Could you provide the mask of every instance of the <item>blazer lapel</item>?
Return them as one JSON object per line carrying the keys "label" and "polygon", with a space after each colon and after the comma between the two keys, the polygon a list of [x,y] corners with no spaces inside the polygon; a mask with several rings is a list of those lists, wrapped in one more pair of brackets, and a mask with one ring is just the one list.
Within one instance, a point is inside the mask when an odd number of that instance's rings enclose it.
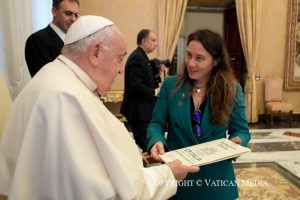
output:
{"label": "blazer lapel", "polygon": [[211,123],[210,118],[211,120],[210,102],[209,104],[210,100],[209,97],[206,102],[205,108],[202,119],[201,124],[202,132],[202,136],[201,136],[199,141],[203,141],[208,139],[207,138],[213,135],[218,134],[221,130],[222,132],[223,127],[222,127],[219,125],[218,125]]}
{"label": "blazer lapel", "polygon": [[188,130],[184,132],[181,133],[186,135],[192,142],[193,143],[197,144],[198,143],[196,138],[193,134],[193,131],[191,126],[190,103],[190,96],[188,96],[189,91],[189,87],[188,84],[184,84],[181,89],[177,92],[176,100],[177,106],[176,105],[177,109],[178,120],[179,126],[183,128],[183,130]]}
{"label": "blazer lapel", "polygon": [[187,138],[188,137],[196,144],[205,140],[211,136],[212,134],[216,134],[220,129],[221,127],[210,122],[211,115],[209,101],[210,103],[210,99],[207,99],[204,112],[202,118],[201,126],[202,130],[202,134],[199,138],[194,135],[191,125],[190,104],[190,98],[188,95],[189,91],[189,87],[188,84],[184,84],[182,88],[177,92],[176,100],[177,106],[176,104],[177,109],[178,119],[178,123],[180,127],[183,127],[183,130],[187,130],[188,131],[181,133],[183,134],[187,134]]}

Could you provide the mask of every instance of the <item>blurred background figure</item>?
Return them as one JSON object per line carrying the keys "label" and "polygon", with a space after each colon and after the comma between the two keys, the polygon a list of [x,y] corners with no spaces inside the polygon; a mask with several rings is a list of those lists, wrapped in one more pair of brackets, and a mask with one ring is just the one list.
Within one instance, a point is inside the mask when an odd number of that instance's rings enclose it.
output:
{"label": "blurred background figure", "polygon": [[125,75],[124,92],[124,96],[120,111],[126,118],[129,123],[135,140],[137,144],[144,153],[146,150],[146,130],[149,123],[152,117],[152,113],[156,99],[155,95],[159,92],[159,88],[157,83],[155,81],[154,75],[147,54],[148,54],[154,51],[158,44],[156,34],[152,31],[147,29],[143,29],[138,33],[137,38],[137,48],[132,52],[127,61],[125,67]]}
{"label": "blurred background figure", "polygon": [[31,77],[32,77],[46,64],[53,61],[60,53],[63,46],[67,30],[69,29],[71,25],[79,16],[79,0],[53,0],[52,9],[53,20],[47,27],[36,32],[29,36],[26,42],[25,47],[25,57],[26,61]]}

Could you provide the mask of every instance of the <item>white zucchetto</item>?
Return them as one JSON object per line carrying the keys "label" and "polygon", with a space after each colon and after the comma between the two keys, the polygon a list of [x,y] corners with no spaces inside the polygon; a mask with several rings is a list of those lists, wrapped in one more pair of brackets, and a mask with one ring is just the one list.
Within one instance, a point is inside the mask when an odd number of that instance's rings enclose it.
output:
{"label": "white zucchetto", "polygon": [[63,45],[67,45],[78,41],[90,35],[107,26],[115,24],[110,20],[100,16],[88,15],[85,16],[80,16],[71,26],[67,32],[66,37]]}

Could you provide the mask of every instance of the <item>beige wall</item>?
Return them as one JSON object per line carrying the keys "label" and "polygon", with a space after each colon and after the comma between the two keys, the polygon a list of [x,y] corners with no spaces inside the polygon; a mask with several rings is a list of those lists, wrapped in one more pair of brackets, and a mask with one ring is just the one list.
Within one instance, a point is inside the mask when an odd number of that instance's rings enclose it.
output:
{"label": "beige wall", "polygon": [[[285,47],[287,19],[287,0],[273,0],[271,1],[263,1],[263,10],[261,36],[260,47],[260,55],[256,72],[261,75],[261,80],[256,82],[257,90],[257,102],[260,115],[264,112],[263,91],[263,79],[269,74],[276,74],[283,78],[284,78],[285,55]],[[157,32],[157,4],[158,0],[86,0],[81,2],[81,14],[95,14],[110,18],[121,30],[125,35],[128,45],[128,53],[131,53],[136,46],[135,42],[137,32],[143,28],[148,28]],[[221,14],[205,13],[200,14],[194,13],[187,13],[184,25],[187,34],[192,31],[198,28],[210,28],[222,34],[223,36],[223,23],[220,22]],[[300,113],[300,92],[286,91],[283,93],[285,99],[293,104],[295,113]],[[119,76],[113,87],[114,90],[118,90],[123,89],[123,76]],[[156,50],[150,57],[154,57],[158,54]]]}
{"label": "beige wall", "polygon": [[[258,62],[257,71],[261,76],[261,80],[257,82],[258,105],[259,113],[264,113],[263,94],[263,80],[267,75],[271,74],[275,74],[279,76],[284,79],[285,56],[286,44],[288,2],[287,0],[275,0],[273,1],[263,1],[263,8],[262,25],[260,47],[260,54]],[[294,105],[294,113],[300,113],[300,91],[284,91],[283,95],[285,100],[286,100]]]}
{"label": "beige wall", "polygon": [[[128,49],[128,56],[136,47],[136,38],[137,34],[141,29],[145,28],[153,30],[155,32],[157,32],[157,14],[158,0],[82,0],[80,8],[81,15],[86,15],[90,14],[95,15],[99,15],[111,19],[119,28],[124,34],[127,41]],[[124,80],[124,75],[119,75],[116,80],[113,86],[112,90],[123,90]],[[157,50],[156,50],[148,56],[153,57],[157,56]]]}
{"label": "beige wall", "polygon": [[191,33],[198,29],[210,29],[220,34],[222,36],[224,31],[223,24],[224,13],[210,13],[190,12],[186,12],[185,16],[183,29],[182,31],[185,37],[186,37]]}

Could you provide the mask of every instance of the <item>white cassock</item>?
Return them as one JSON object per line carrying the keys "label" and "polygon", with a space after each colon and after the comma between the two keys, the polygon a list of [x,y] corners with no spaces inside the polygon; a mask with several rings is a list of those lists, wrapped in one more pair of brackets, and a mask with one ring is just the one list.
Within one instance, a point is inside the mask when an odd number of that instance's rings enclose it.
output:
{"label": "white cassock", "polygon": [[11,200],[87,200],[120,199],[165,199],[175,194],[177,188],[174,177],[170,169],[165,165],[148,168],[143,168],[142,159],[138,149],[126,128],[104,105],[95,93],[96,85],[81,69],[65,56],[60,55],[55,61],[44,66],[38,74],[32,79],[15,100],[13,107],[7,122],[0,146],[0,193],[8,195]]}

